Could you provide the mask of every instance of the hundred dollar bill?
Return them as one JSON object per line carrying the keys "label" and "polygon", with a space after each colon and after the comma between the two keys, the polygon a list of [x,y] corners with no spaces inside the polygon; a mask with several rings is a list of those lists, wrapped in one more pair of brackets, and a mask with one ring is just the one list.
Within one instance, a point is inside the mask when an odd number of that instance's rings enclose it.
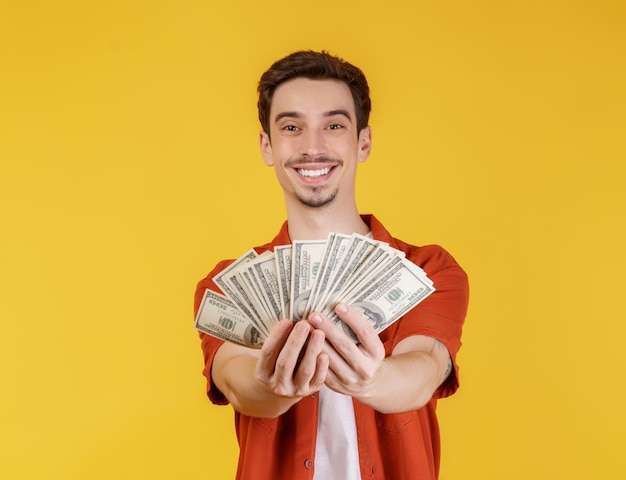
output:
{"label": "hundred dollar bill", "polygon": [[323,240],[317,241],[296,241],[292,242],[292,270],[290,300],[290,307],[291,317],[294,322],[302,319],[314,281],[327,242]]}
{"label": "hundred dollar bill", "polygon": [[281,318],[291,318],[290,305],[291,277],[291,263],[292,245],[284,245],[274,247],[276,268],[279,286],[279,293],[281,309]]}
{"label": "hundred dollar bill", "polygon": [[264,331],[270,332],[267,326],[270,316],[270,311],[262,293],[261,288],[253,274],[253,270],[247,268],[241,272],[237,272],[237,279],[245,292],[245,299],[250,302],[250,308],[255,314],[256,318],[260,321]]}
{"label": "hundred dollar bill", "polygon": [[237,271],[239,268],[258,256],[258,255],[254,249],[250,249],[223,270],[213,277],[213,281],[217,284],[224,294],[233,301],[244,314],[251,318],[255,318],[238,293],[236,286],[229,281],[229,277],[233,276],[233,272]]}
{"label": "hundred dollar bill", "polygon": [[319,309],[326,313],[329,305],[334,306],[339,300],[339,295],[343,288],[349,281],[362,262],[377,246],[377,242],[370,238],[359,234],[353,234],[345,254],[333,273],[326,288],[321,297],[317,302]]}
{"label": "hundred dollar bill", "polygon": [[263,290],[255,274],[253,266],[256,262],[267,260],[268,256],[273,258],[273,252],[266,251],[254,259],[241,266],[234,274],[245,293],[245,299],[250,302],[251,306],[250,308],[253,309],[264,330],[268,332],[270,328],[268,326],[272,321],[272,313],[268,302],[263,293]]}
{"label": "hundred dollar bill", "polygon": [[376,261],[369,264],[367,269],[361,269],[350,279],[350,283],[344,286],[340,294],[341,301],[349,303],[354,300],[355,297],[365,290],[366,290],[384,274],[396,264],[402,261],[403,257],[399,255],[396,251],[382,245],[383,252]]}
{"label": "hundred dollar bill", "polygon": [[[368,319],[376,331],[381,332],[435,291],[434,286],[424,279],[423,271],[410,261],[403,259],[381,275],[368,289],[363,291],[350,302],[351,306]],[[346,325],[333,313],[330,318],[348,334],[353,340],[357,341],[356,337],[350,328]]]}
{"label": "hundred dollar bill", "polygon": [[282,318],[282,307],[280,303],[279,286],[276,269],[275,254],[272,252],[266,252],[267,255],[263,255],[252,261],[248,265],[248,269],[252,274],[257,284],[266,306],[269,312],[269,316],[268,320],[272,325]]}
{"label": "hundred dollar bill", "polygon": [[261,348],[265,338],[248,319],[227,297],[211,290],[206,289],[203,299],[198,311],[195,321],[195,328],[203,332],[220,339],[253,348]]}
{"label": "hundred dollar bill", "polygon": [[324,245],[318,266],[311,283],[311,287],[306,298],[306,304],[303,309],[299,307],[299,312],[298,310],[299,317],[304,318],[308,315],[312,299],[315,294],[319,279],[322,275],[327,266],[327,260],[332,248],[332,245],[337,234],[335,233],[330,233]]}
{"label": "hundred dollar bill", "polygon": [[256,293],[251,291],[245,282],[242,274],[245,270],[247,264],[258,256],[254,249],[250,249],[213,278],[214,281],[226,295],[229,299],[235,303],[238,309],[246,315],[259,331],[266,335],[270,333],[262,322],[262,318],[259,307],[255,301],[256,297]]}
{"label": "hundred dollar bill", "polygon": [[228,295],[227,290],[231,290],[231,285],[228,284],[228,278],[232,273],[232,272],[237,270],[243,265],[258,257],[258,255],[254,249],[250,249],[234,261],[219,273],[213,277],[213,280],[222,290],[224,294]]}
{"label": "hundred dollar bill", "polygon": [[358,262],[353,264],[343,273],[343,277],[338,283],[333,286],[326,299],[325,306],[323,313],[330,314],[335,306],[340,301],[346,301],[350,293],[358,290],[364,283],[368,279],[372,277],[378,267],[386,262],[393,253],[384,244],[371,239],[366,239],[363,245],[367,247],[365,255],[361,256]]}
{"label": "hundred dollar bill", "polygon": [[240,310],[246,314],[259,331],[267,335],[269,331],[264,324],[263,319],[263,312],[258,302],[258,296],[251,286],[246,280],[247,272],[243,271],[233,271],[227,281],[233,285],[236,296],[233,300]]}
{"label": "hundred dollar bill", "polygon": [[326,295],[330,282],[333,277],[338,265],[346,253],[348,244],[349,244],[353,236],[336,233],[332,233],[328,238],[326,247],[324,251],[319,270],[315,278],[315,282],[304,313],[305,317],[315,310],[320,310],[324,306],[321,302]]}

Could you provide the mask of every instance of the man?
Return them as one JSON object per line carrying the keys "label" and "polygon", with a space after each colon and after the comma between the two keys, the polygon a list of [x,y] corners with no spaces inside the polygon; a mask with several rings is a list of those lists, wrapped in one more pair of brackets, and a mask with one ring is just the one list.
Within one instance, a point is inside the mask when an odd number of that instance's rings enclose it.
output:
{"label": "man", "polygon": [[[369,235],[405,252],[408,259],[424,269],[437,291],[378,335],[367,317],[343,302],[334,311],[357,335],[357,344],[318,311],[297,322],[284,318],[273,329],[260,350],[250,349],[201,334],[208,396],[214,404],[233,404],[240,451],[237,479],[258,480],[436,479],[439,471],[439,432],[435,412],[437,399],[453,394],[458,387],[458,368],[455,363],[468,301],[467,276],[452,257],[439,246],[416,247],[393,238],[373,215],[359,215],[355,200],[356,165],[369,157],[372,135],[368,122],[370,108],[369,89],[362,71],[347,62],[323,52],[301,51],[279,60],[262,76],[259,85],[260,150],[266,165],[273,167],[284,194],[288,219],[274,241],[256,248],[257,254],[294,240],[326,239],[330,232]],[[211,278],[233,261],[223,261],[198,285],[195,300],[196,313],[206,288],[219,291]]]}

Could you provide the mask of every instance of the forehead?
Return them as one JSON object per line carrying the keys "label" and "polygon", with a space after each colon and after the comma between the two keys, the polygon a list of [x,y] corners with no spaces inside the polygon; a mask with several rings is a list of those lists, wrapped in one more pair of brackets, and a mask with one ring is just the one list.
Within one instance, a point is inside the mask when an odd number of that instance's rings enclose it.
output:
{"label": "forehead", "polygon": [[288,81],[277,87],[273,96],[270,115],[272,119],[282,112],[297,112],[304,115],[322,115],[327,112],[340,109],[347,111],[354,117],[355,109],[354,103],[350,89],[344,82],[329,79],[319,80],[314,80],[306,78],[297,78]]}

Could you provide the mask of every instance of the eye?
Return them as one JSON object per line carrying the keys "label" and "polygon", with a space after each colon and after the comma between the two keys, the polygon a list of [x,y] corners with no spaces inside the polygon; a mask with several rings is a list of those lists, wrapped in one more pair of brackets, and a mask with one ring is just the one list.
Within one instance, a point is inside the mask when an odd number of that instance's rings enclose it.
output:
{"label": "eye", "polygon": [[333,130],[338,130],[344,127],[340,124],[332,124],[330,125],[329,125],[328,129]]}
{"label": "eye", "polygon": [[293,125],[287,125],[283,127],[283,131],[284,130],[291,132],[295,132],[299,130],[299,129],[297,126]]}

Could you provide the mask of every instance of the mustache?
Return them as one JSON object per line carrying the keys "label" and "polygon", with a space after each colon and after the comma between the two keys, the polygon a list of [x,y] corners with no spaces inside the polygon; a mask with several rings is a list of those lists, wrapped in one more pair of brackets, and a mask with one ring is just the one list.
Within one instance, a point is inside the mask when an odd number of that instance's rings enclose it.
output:
{"label": "mustache", "polygon": [[326,163],[333,164],[336,166],[343,166],[343,160],[327,156],[322,156],[315,158],[305,157],[301,157],[290,160],[285,163],[285,168],[291,168],[309,165],[313,164]]}

